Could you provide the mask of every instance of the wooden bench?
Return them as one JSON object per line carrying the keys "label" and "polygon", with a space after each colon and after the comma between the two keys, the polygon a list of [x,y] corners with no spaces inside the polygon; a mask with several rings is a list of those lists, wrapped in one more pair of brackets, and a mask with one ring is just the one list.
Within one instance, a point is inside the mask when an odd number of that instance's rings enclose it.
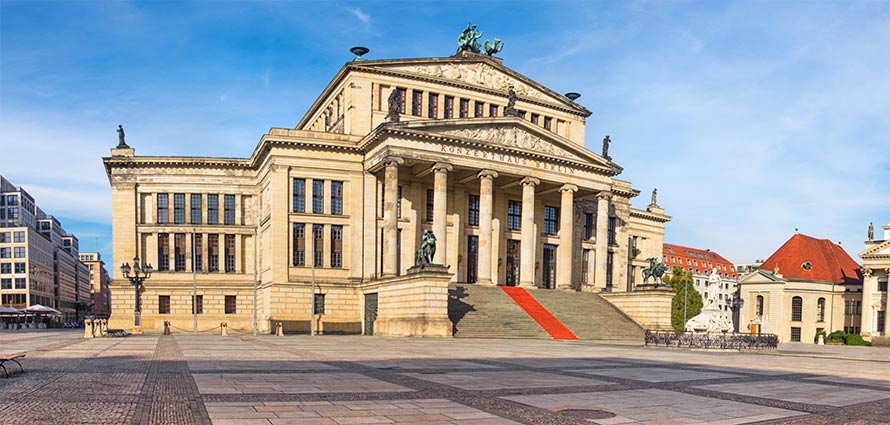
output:
{"label": "wooden bench", "polygon": [[1,367],[7,379],[10,375],[5,365],[6,362],[15,362],[20,368],[20,370],[23,374],[23,368],[21,364],[17,359],[23,358],[27,355],[24,353],[17,353],[13,354],[8,354],[0,355],[0,369]]}

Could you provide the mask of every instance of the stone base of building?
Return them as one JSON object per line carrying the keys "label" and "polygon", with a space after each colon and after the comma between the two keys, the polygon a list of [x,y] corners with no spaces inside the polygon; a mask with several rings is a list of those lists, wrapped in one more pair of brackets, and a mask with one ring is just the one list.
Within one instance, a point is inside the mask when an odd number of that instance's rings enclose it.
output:
{"label": "stone base of building", "polygon": [[409,275],[387,278],[365,285],[362,289],[365,295],[377,293],[377,318],[374,323],[374,335],[396,336],[452,337],[452,324],[448,316],[448,286],[452,276],[444,266],[430,265],[423,268],[412,268]]}
{"label": "stone base of building", "polygon": [[602,297],[645,329],[656,330],[672,330],[671,317],[671,304],[675,293],[668,287],[660,286],[644,287],[638,286],[634,292],[624,292],[602,293]]}

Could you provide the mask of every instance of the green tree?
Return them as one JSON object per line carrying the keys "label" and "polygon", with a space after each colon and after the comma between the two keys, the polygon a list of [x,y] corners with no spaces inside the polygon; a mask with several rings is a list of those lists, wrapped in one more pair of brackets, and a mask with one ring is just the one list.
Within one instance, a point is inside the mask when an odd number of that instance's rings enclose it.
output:
{"label": "green tree", "polygon": [[[703,306],[703,302],[701,294],[694,288],[692,272],[684,271],[681,267],[675,266],[672,271],[670,276],[663,280],[672,288],[675,293],[672,303],[672,313],[671,320],[673,328],[679,333],[683,332],[685,324],[684,319],[684,307],[686,310],[686,316],[687,320],[699,314]],[[684,306],[684,300],[689,304]]]}

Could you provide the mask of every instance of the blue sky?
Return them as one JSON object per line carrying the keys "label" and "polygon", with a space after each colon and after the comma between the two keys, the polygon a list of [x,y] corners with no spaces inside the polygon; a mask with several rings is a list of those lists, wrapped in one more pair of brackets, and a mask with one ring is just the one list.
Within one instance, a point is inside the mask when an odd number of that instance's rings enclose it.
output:
{"label": "blue sky", "polygon": [[653,186],[659,189],[659,203],[675,219],[667,225],[666,242],[715,250],[736,263],[766,258],[799,228],[802,233],[839,242],[857,260],[870,220],[879,228],[890,219],[890,1],[750,2],[688,1],[506,2],[52,2],[0,0],[0,173],[30,192],[43,209],[59,217],[65,228],[79,236],[83,250],[99,249],[109,264],[123,259],[111,259],[110,190],[101,160],[117,142],[116,126],[122,123],[137,154],[247,157],[269,127],[293,127],[329,80],[352,55],[347,50],[356,44],[370,47],[369,59],[444,56],[454,53],[457,36],[471,18],[486,37],[504,39],[504,64],[561,93],[582,92],[579,102],[594,112],[587,122],[587,147],[597,153],[604,134],[611,135],[613,160],[626,169],[621,177],[645,193],[633,203],[643,209]]}

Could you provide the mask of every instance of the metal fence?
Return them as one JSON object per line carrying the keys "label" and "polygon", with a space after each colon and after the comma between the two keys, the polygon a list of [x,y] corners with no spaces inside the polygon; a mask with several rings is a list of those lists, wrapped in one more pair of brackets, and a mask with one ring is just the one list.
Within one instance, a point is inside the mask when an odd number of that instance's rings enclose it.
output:
{"label": "metal fence", "polygon": [[765,334],[753,335],[737,333],[704,334],[687,332],[680,334],[670,331],[657,331],[645,330],[645,345],[681,348],[725,349],[732,350],[773,350],[778,348],[778,336],[774,334]]}

